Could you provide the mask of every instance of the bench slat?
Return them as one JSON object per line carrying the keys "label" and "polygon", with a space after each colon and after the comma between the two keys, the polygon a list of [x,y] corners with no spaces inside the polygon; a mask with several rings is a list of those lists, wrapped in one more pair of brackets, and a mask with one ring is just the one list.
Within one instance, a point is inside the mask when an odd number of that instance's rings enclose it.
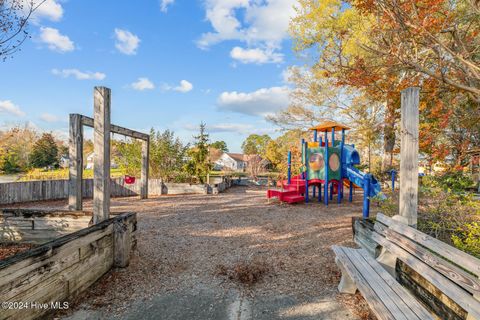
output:
{"label": "bench slat", "polygon": [[429,282],[458,304],[472,316],[476,318],[480,319],[480,302],[475,299],[467,292],[458,286],[452,285],[452,281],[440,275],[435,270],[411,254],[395,244],[389,241],[377,233],[372,233],[372,238],[378,243],[387,249],[387,250],[396,255],[404,262],[421,275]]}
{"label": "bench slat", "polygon": [[376,219],[400,234],[411,239],[432,251],[441,255],[452,262],[460,262],[462,267],[480,277],[480,260],[439,240],[434,238],[391,218],[379,213]]}
{"label": "bench slat", "polygon": [[404,288],[375,260],[371,259],[365,259],[370,265],[377,273],[395,292],[403,301],[407,305],[408,305],[415,314],[421,319],[434,319],[430,312],[426,309]]}
{"label": "bench slat", "polygon": [[343,251],[344,247],[332,246],[332,249],[335,253],[338,260],[344,267],[349,276],[356,284],[360,292],[367,302],[378,319],[383,320],[396,320],[392,314],[381,301],[380,301],[375,293],[362,276],[360,276],[353,263],[349,258],[347,254]]}
{"label": "bench slat", "polygon": [[[368,256],[368,252],[362,252],[362,249],[344,249],[352,261],[354,261],[355,266],[360,273],[365,279],[375,292],[380,300],[381,300],[397,319],[403,319],[408,320],[415,319],[419,319],[415,313],[403,301],[396,293],[390,285],[383,280],[383,279],[376,271],[366,260],[373,260],[373,264],[379,264],[372,257]],[[400,284],[391,284],[394,286],[398,286]]]}
{"label": "bench slat", "polygon": [[437,271],[456,283],[468,291],[475,295],[480,294],[480,280],[469,274],[455,265],[439,257],[405,237],[404,237],[391,229],[386,231],[386,235],[387,239],[395,243],[433,268]]}

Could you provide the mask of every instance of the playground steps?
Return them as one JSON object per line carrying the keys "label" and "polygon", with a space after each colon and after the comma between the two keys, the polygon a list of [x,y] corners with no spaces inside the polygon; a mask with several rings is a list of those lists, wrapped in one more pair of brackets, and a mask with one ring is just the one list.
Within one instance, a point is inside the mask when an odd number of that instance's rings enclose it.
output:
{"label": "playground steps", "polygon": [[295,203],[303,202],[305,200],[304,196],[300,195],[289,195],[291,196],[286,196],[283,198],[284,202],[286,202],[290,204]]}
{"label": "playground steps", "polygon": [[278,198],[280,201],[290,203],[295,203],[299,202],[304,201],[304,197],[300,194],[298,190],[279,190],[269,189],[271,190],[267,190],[267,198]]}

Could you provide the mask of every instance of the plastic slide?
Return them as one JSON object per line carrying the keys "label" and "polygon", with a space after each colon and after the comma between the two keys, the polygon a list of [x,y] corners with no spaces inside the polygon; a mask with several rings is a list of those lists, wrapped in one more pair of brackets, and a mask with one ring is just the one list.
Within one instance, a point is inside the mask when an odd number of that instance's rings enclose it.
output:
{"label": "plastic slide", "polygon": [[[366,178],[367,174],[359,170],[352,165],[347,165],[344,169],[344,177],[348,179],[356,185],[362,188],[363,190],[364,186],[364,181]],[[381,191],[381,187],[378,181],[372,176],[371,177],[369,189],[369,197],[373,197],[380,193]]]}

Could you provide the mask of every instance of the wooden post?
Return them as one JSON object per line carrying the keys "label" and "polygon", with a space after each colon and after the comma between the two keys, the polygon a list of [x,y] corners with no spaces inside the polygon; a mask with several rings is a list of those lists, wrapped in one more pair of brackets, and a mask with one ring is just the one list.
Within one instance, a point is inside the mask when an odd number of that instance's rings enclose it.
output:
{"label": "wooden post", "polygon": [[113,237],[114,259],[114,267],[124,268],[129,265],[132,244],[131,237],[131,233],[129,229],[129,225],[126,218],[114,220],[113,231]]}
{"label": "wooden post", "polygon": [[140,195],[141,199],[147,199],[148,197],[148,186],[149,164],[149,139],[147,140],[142,141],[142,158],[141,179],[141,186]]}
{"label": "wooden post", "polygon": [[417,222],[418,186],[418,155],[419,143],[418,139],[419,117],[419,96],[420,88],[413,87],[405,89],[401,93],[401,133],[400,178],[400,196],[399,215],[395,218],[409,225],[416,227]]}
{"label": "wooden post", "polygon": [[82,210],[82,189],[83,167],[83,127],[80,114],[70,114],[69,131],[69,179],[68,190],[69,196],[68,198],[69,210]]}
{"label": "wooden post", "polygon": [[110,119],[111,89],[104,87],[95,87],[94,90],[94,189],[93,212],[93,224],[98,223],[109,218],[110,202]]}

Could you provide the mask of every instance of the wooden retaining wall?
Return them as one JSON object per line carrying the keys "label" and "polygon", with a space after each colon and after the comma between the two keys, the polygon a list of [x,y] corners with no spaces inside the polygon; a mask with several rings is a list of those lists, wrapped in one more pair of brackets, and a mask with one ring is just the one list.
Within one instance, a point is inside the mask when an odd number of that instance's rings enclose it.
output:
{"label": "wooden retaining wall", "polygon": [[79,211],[78,212],[66,211],[40,211],[32,209],[0,209],[0,243],[20,242],[22,243],[41,244],[80,230],[87,227],[92,219],[92,213]]}
{"label": "wooden retaining wall", "polygon": [[[34,201],[51,200],[58,200],[68,198],[68,180],[46,180],[42,181],[15,182],[7,183],[0,183],[0,205],[5,204],[10,204]],[[148,190],[149,188],[149,195],[180,194],[205,194],[212,190],[208,185],[197,185],[185,183],[163,183],[161,179],[149,179]],[[111,197],[121,197],[136,196],[140,194],[140,181],[137,180],[134,184],[126,184],[123,178],[111,179]],[[83,198],[93,198],[93,179],[85,179],[82,181],[83,187]],[[222,186],[226,185],[231,183],[223,182]]]}
{"label": "wooden retaining wall", "polygon": [[[131,251],[135,245],[136,213],[125,213],[92,226],[54,240],[43,245],[10,257],[4,260],[0,260],[0,300],[3,304],[0,313],[0,319],[32,319],[43,318],[48,314],[54,312],[54,307],[63,306],[90,286],[113,267],[124,267],[128,265]],[[19,307],[25,307],[19,311]]]}

